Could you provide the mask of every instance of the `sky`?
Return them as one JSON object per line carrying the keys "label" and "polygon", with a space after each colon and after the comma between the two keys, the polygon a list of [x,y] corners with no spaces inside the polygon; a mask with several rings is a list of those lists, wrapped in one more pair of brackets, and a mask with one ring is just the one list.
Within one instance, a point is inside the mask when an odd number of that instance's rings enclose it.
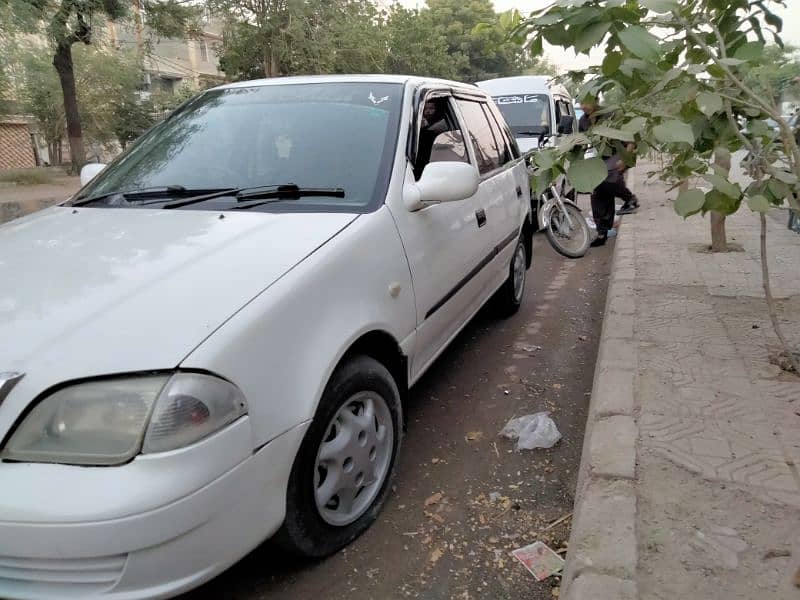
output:
{"label": "sky", "polygon": [[[571,69],[584,68],[590,64],[598,64],[602,61],[603,55],[602,50],[596,49],[590,56],[582,55],[578,56],[561,48],[552,48],[545,45],[545,57],[559,69],[565,71]],[[800,47],[800,0],[787,0],[788,8],[775,8],[775,12],[784,19],[782,37],[785,43]],[[531,12],[549,6],[554,0],[493,0],[496,10],[501,13],[514,8],[526,15]],[[404,4],[414,6],[422,3],[415,0],[404,0]]]}

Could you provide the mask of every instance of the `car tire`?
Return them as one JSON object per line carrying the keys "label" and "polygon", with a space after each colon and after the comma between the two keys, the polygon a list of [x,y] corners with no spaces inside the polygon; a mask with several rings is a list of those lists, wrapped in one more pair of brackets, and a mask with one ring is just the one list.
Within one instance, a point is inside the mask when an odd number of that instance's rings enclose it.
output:
{"label": "car tire", "polygon": [[[272,541],[291,553],[310,558],[320,558],[333,554],[353,541],[369,527],[381,511],[390,490],[403,431],[400,394],[395,381],[386,367],[371,357],[357,356],[347,360],[335,370],[324,392],[316,414],[305,436],[294,462],[288,483],[285,522]],[[360,476],[364,486],[352,498],[346,499],[358,485]],[[342,493],[323,502],[332,488]],[[381,430],[391,440],[379,439]],[[372,475],[375,479],[370,486],[365,483]]]}
{"label": "car tire", "polygon": [[496,294],[494,299],[494,303],[498,314],[502,317],[509,317],[518,312],[523,300],[526,279],[527,267],[527,258],[524,240],[520,238],[517,241],[509,268],[509,273],[506,280]]}

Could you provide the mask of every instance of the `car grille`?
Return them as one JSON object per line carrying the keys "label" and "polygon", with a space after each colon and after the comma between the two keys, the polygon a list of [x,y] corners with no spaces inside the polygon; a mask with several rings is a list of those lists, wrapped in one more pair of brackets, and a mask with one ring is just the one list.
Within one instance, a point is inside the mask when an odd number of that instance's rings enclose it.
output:
{"label": "car grille", "polygon": [[47,597],[72,597],[79,598],[99,593],[111,588],[121,576],[127,556],[127,554],[96,558],[74,559],[36,559],[0,556],[0,598],[5,596],[25,598],[42,596]]}

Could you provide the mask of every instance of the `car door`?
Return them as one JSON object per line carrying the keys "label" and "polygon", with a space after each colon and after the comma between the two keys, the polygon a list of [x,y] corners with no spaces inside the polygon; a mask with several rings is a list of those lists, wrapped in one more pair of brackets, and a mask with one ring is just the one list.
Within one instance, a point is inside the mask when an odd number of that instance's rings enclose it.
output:
{"label": "car door", "polygon": [[493,257],[484,276],[487,287],[497,288],[506,277],[515,242],[520,234],[520,228],[524,218],[523,187],[515,178],[514,166],[516,157],[504,138],[488,99],[465,96],[456,100],[466,127],[469,131],[481,178],[478,194],[478,203],[484,212],[492,237],[491,250]]}
{"label": "car door", "polygon": [[[488,225],[484,209],[477,194],[464,200],[432,204],[412,213],[396,202],[390,206],[407,255],[414,287],[418,324],[415,350],[411,366],[412,381],[430,364],[480,306],[485,298],[485,281],[481,278],[482,265],[493,241],[493,235]],[[431,90],[421,96],[412,127],[405,176],[405,186],[411,185],[423,175],[425,166],[431,162],[446,160],[475,164],[449,91]],[[437,103],[440,111],[436,123],[436,136],[425,135],[423,113],[426,103]]]}

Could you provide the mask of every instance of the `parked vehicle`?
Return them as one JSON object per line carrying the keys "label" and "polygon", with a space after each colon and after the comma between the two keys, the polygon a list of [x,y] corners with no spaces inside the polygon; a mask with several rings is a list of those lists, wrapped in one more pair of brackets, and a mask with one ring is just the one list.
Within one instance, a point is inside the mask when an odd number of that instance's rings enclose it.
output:
{"label": "parked vehicle", "polygon": [[572,99],[564,86],[554,83],[550,77],[542,76],[518,76],[481,81],[476,84],[492,96],[511,129],[522,152],[527,152],[538,147],[540,137],[544,135],[544,139],[550,141],[560,135],[572,133],[576,127],[576,118]]}
{"label": "parked vehicle", "polygon": [[151,130],[109,166],[86,168],[87,185],[66,203],[0,226],[0,401],[0,598],[165,598],[190,589],[215,576],[270,537],[290,551],[310,557],[325,557],[350,543],[376,519],[389,493],[403,433],[403,403],[406,393],[488,299],[507,315],[519,309],[532,256],[532,225],[527,168],[510,131],[488,94],[471,85],[399,76],[340,76],[274,79],[230,84],[201,93]]}

